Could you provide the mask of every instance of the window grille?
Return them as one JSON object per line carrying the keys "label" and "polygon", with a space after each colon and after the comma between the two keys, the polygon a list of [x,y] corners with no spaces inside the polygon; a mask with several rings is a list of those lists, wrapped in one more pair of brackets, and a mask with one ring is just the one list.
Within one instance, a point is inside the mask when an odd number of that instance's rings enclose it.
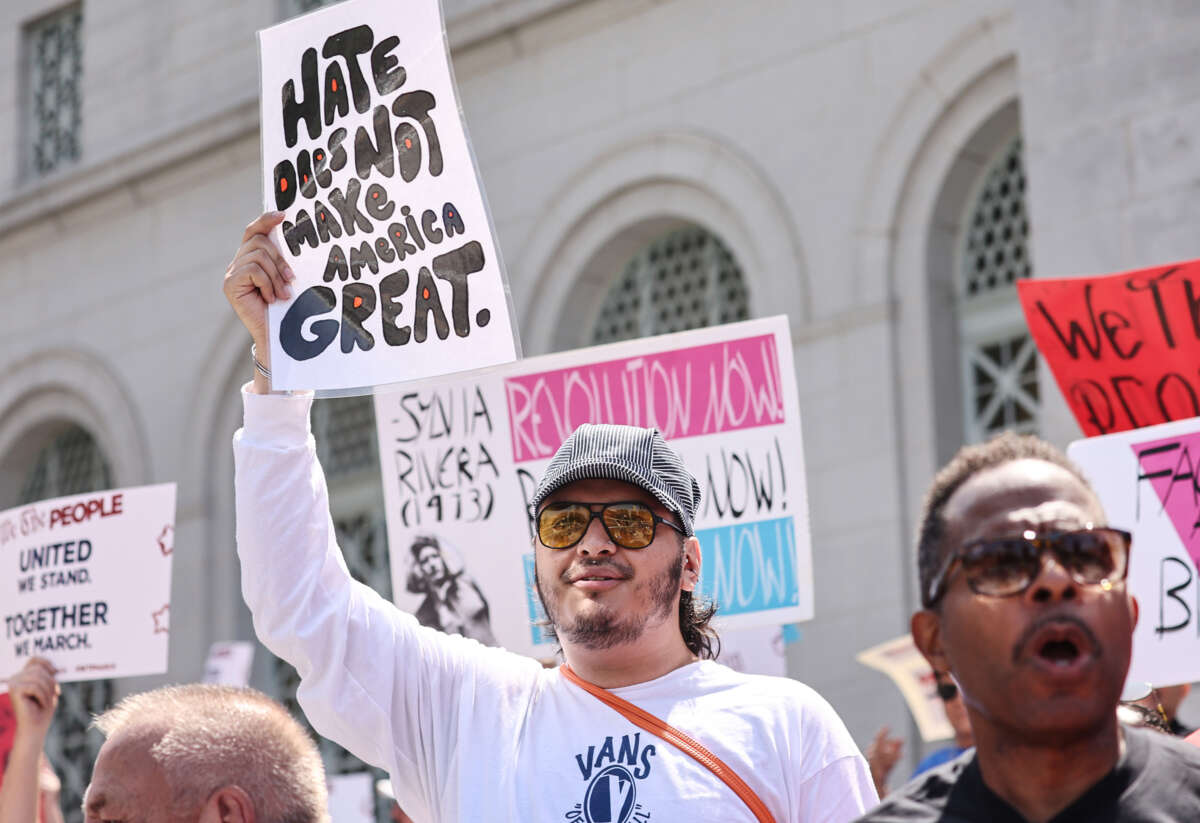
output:
{"label": "window grille", "polygon": [[1009,142],[986,169],[968,212],[962,239],[958,304],[963,369],[965,433],[968,442],[978,442],[1006,429],[1036,434],[1040,404],[1037,349],[1029,335],[1016,293],[1015,282],[1032,274],[1028,251],[1029,230],[1025,202],[1025,178],[1022,160],[1022,143],[1019,137]]}
{"label": "window grille", "polygon": [[1028,222],[1025,205],[1025,178],[1022,160],[1022,142],[1017,137],[1005,150],[988,171],[970,217],[966,234],[966,251],[962,273],[965,295],[968,299],[991,292],[1006,291],[1020,278],[1031,276],[1031,266],[1028,256]]}
{"label": "window grille", "polygon": [[[315,400],[312,411],[312,424],[320,460],[331,487],[331,505],[336,536],[351,576],[372,588],[386,599],[391,600],[392,590],[373,401],[371,396]],[[387,776],[385,772],[371,767],[338,745],[313,731],[296,699],[299,677],[293,666],[264,650],[260,651],[269,657],[275,695],[310,732],[318,744],[328,775],[370,771],[375,779]],[[382,823],[390,820],[390,802],[376,795],[376,819]]]}
{"label": "window grille", "polygon": [[[82,823],[81,805],[95,758],[104,739],[97,731],[89,729],[93,715],[111,706],[114,694],[112,679],[62,684],[59,703],[47,739],[47,753],[62,783],[60,799],[65,823]],[[72,426],[59,434],[39,452],[22,485],[18,505],[60,496],[110,488],[112,484],[111,471],[105,458],[92,436],[79,426]]]}
{"label": "window grille", "polygon": [[673,231],[655,240],[633,257],[605,296],[592,330],[591,343],[604,343],[680,331],[746,319],[750,316],[749,297],[741,270],[729,251],[716,236],[699,227],[688,227]]}
{"label": "window grille", "polygon": [[26,27],[25,36],[28,65],[28,79],[29,163],[33,174],[46,174],[78,158],[80,153],[82,48],[82,7],[77,3]]}
{"label": "window grille", "polygon": [[108,488],[112,485],[110,469],[103,455],[91,435],[81,427],[73,426],[60,434],[39,452],[32,467],[27,473],[20,495],[20,503],[33,502],[55,497]]}
{"label": "window grille", "polygon": [[378,452],[373,399],[370,395],[314,401],[312,411],[312,426],[322,466],[327,478],[339,478],[369,470],[374,472],[373,478],[378,480]]}

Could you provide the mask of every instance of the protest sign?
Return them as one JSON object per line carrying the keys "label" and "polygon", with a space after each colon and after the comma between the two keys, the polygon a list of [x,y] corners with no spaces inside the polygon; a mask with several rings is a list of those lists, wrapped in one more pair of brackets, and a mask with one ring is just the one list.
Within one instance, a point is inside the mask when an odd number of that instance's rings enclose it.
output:
{"label": "protest sign", "polygon": [[695,525],[704,558],[699,593],[717,600],[724,625],[732,629],[810,619],[813,614],[809,528],[799,410],[786,317],[778,317],[549,355],[376,395],[375,399],[395,601],[423,622],[540,657],[555,649],[548,635],[535,625],[541,609],[534,590],[533,525],[526,508],[542,472],[560,443],[582,422],[606,422],[658,427],[702,484],[703,497]]}
{"label": "protest sign", "polygon": [[1128,589],[1138,600],[1141,612],[1134,634],[1129,682],[1161,686],[1200,680],[1200,551],[1200,485],[1196,484],[1200,465],[1200,419],[1192,419],[1077,441],[1069,446],[1068,455],[1081,466],[1101,500],[1111,525],[1131,531],[1134,535],[1127,580]]}
{"label": "protest sign", "polygon": [[249,686],[254,654],[254,644],[249,642],[215,642],[210,648],[205,664],[203,683],[240,687]]}
{"label": "protest sign", "polygon": [[507,287],[453,84],[438,0],[348,0],[259,32],[264,207],[287,215],[271,237],[296,275],[290,299],[274,302],[269,308],[272,384],[275,389],[347,390],[507,362],[517,357]]}
{"label": "protest sign", "polygon": [[913,643],[911,634],[906,634],[859,653],[856,657],[857,661],[888,676],[900,690],[916,722],[922,739],[927,742],[954,737],[954,730],[946,716],[942,701],[937,693],[937,685],[931,667]]}
{"label": "protest sign", "polygon": [[777,625],[766,625],[727,631],[718,619],[716,628],[720,639],[720,653],[717,660],[733,669],[746,674],[759,674],[777,676],[787,676],[784,635],[784,627]]}
{"label": "protest sign", "polygon": [[0,606],[4,635],[0,651],[0,678],[12,677],[32,655],[46,658],[57,668],[59,682],[160,673],[167,671],[171,569],[174,544],[175,484],[162,484],[55,498],[0,512],[0,586],[5,587]]}
{"label": "protest sign", "polygon": [[1086,436],[1118,432],[1200,415],[1200,260],[1099,277],[1021,280],[1017,285],[1029,330]]}

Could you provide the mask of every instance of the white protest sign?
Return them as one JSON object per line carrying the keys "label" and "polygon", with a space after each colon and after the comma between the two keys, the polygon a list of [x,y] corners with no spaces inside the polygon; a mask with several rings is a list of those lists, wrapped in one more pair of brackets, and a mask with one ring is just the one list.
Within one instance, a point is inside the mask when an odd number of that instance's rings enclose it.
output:
{"label": "white protest sign", "polygon": [[332,775],[327,780],[329,820],[333,823],[375,823],[374,782],[372,775],[366,772]]}
{"label": "white protest sign", "polygon": [[1196,575],[1200,554],[1200,490],[1196,472],[1200,462],[1200,418],[1196,418],[1076,441],[1069,446],[1068,455],[1080,465],[1099,496],[1111,525],[1129,530],[1134,534],[1127,580],[1128,589],[1138,600],[1141,612],[1134,634],[1129,682],[1164,686],[1200,680],[1200,578]]}
{"label": "white protest sign", "polygon": [[46,657],[58,670],[59,682],[161,673],[167,670],[170,594],[176,495],[175,483],[58,497],[0,512],[0,584],[4,635],[0,653],[0,678],[10,677],[32,656]]}
{"label": "white protest sign", "polygon": [[695,526],[704,558],[699,593],[716,599],[723,624],[730,629],[795,622],[812,618],[811,552],[800,419],[787,319],[778,317],[549,355],[474,373],[375,394],[375,401],[395,601],[424,623],[538,657],[550,655],[555,646],[537,625],[541,609],[533,588],[532,524],[526,507],[540,475],[561,442],[582,422],[607,422],[658,427],[701,483],[703,495]]}
{"label": "white protest sign", "polygon": [[271,236],[296,275],[290,299],[272,303],[269,310],[272,386],[277,389],[343,390],[414,379],[511,361],[517,354],[506,284],[455,93],[438,0],[348,0],[259,32],[264,208],[287,214]]}
{"label": "white protest sign", "polygon": [[211,645],[205,664],[203,683],[240,687],[246,687],[250,682],[254,653],[254,643],[240,641],[238,642],[216,642]]}
{"label": "white protest sign", "polygon": [[785,654],[784,627],[777,625],[766,625],[727,631],[718,620],[717,629],[720,640],[720,651],[718,661],[737,671],[747,674],[759,674],[783,677],[787,675]]}
{"label": "white protest sign", "polygon": [[930,665],[915,646],[909,633],[859,653],[856,657],[857,661],[888,676],[900,690],[917,724],[920,735],[925,742],[955,737],[954,729],[947,718],[943,703],[937,693],[937,684]]}

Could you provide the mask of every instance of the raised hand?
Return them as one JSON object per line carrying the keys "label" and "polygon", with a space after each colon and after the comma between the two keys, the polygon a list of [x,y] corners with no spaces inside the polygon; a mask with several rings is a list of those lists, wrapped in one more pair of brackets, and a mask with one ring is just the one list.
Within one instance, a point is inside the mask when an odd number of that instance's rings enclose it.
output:
{"label": "raised hand", "polygon": [[289,283],[294,280],[295,275],[269,237],[269,232],[283,220],[283,212],[269,212],[261,215],[247,226],[240,245],[225,272],[223,291],[239,318],[250,333],[258,351],[260,362],[267,356],[267,306],[276,300],[290,297]]}
{"label": "raised hand", "polygon": [[27,662],[20,672],[8,680],[8,686],[17,725],[17,735],[21,737],[36,737],[39,750],[53,718],[60,690],[55,678],[55,668],[44,658],[34,657]]}

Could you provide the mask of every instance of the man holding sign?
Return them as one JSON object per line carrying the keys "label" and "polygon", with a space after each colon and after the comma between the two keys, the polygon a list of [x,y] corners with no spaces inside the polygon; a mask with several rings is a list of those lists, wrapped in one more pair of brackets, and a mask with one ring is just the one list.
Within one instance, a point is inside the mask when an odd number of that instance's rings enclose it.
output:
{"label": "man holding sign", "polygon": [[936,476],[921,517],[918,559],[924,609],[911,617],[913,639],[941,680],[954,677],[970,717],[976,748],[893,793],[866,821],[1054,821],[1060,823],[1118,821],[1192,821],[1200,819],[1200,751],[1153,731],[1120,727],[1116,710],[1130,663],[1131,637],[1138,615],[1137,604],[1126,588],[1131,535],[1108,526],[1098,498],[1078,468],[1052,446],[1035,438],[1005,434],[984,445],[966,447]]}
{"label": "man holding sign", "polygon": [[[350,578],[335,541],[324,481],[307,421],[311,394],[270,394],[265,363],[243,392],[246,425],[235,436],[239,548],[245,596],[264,644],[296,666],[302,678],[297,696],[314,726],[367,761],[388,768],[400,805],[420,820],[565,820],[599,823],[673,819],[685,813],[695,820],[848,821],[874,803],[875,795],[864,760],[831,706],[795,680],[740,675],[712,660],[710,613],[693,600],[702,562],[694,530],[700,486],[656,430],[622,426],[582,426],[563,443],[538,483],[532,502],[537,589],[568,665],[548,671],[535,660],[429,629]],[[281,216],[265,215],[251,224],[226,275],[225,293],[254,340],[258,353],[266,352],[266,307],[286,289],[289,276],[265,235]]]}

